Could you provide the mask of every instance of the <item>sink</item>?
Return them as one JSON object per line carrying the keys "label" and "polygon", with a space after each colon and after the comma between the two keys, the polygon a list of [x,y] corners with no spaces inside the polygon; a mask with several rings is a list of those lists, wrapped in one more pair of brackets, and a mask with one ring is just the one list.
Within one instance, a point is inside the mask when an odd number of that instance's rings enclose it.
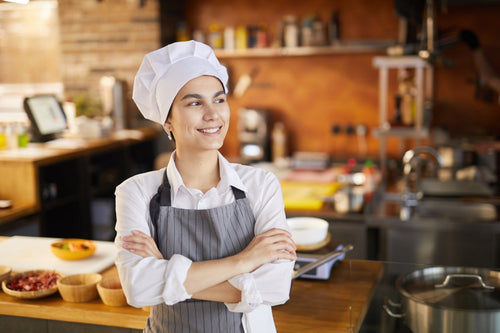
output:
{"label": "sink", "polygon": [[[468,201],[457,197],[453,198],[425,197],[425,196],[416,202],[416,205],[411,210],[411,218],[430,219],[440,219],[461,222],[459,221],[475,222],[495,221],[499,219],[499,215],[497,211],[498,204],[492,203],[485,201]],[[384,204],[391,204],[392,212],[395,208],[398,212],[403,206],[403,195],[400,193],[392,193],[386,192],[383,197]]]}
{"label": "sink", "polygon": [[477,202],[465,202],[461,200],[450,200],[428,199],[424,199],[419,201],[415,209],[415,217],[430,218],[441,218],[461,220],[472,221],[493,221],[497,220],[497,210],[495,205],[489,203]]}
{"label": "sink", "polygon": [[442,181],[432,178],[422,179],[421,188],[424,196],[443,197],[487,197],[493,195],[493,190],[489,188],[487,184],[478,181],[460,180],[452,180]]}

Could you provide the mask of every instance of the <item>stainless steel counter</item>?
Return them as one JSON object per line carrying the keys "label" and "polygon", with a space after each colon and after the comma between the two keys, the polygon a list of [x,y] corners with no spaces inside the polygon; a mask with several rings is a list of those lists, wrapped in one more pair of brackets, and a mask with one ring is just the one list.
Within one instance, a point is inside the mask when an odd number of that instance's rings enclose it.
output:
{"label": "stainless steel counter", "polygon": [[423,197],[412,208],[413,212],[408,219],[401,219],[400,212],[404,205],[397,199],[400,194],[388,193],[383,186],[368,207],[365,217],[367,227],[377,231],[377,259],[391,261],[435,265],[449,265],[483,267],[500,267],[500,220],[499,215],[500,201],[493,197],[446,197]]}

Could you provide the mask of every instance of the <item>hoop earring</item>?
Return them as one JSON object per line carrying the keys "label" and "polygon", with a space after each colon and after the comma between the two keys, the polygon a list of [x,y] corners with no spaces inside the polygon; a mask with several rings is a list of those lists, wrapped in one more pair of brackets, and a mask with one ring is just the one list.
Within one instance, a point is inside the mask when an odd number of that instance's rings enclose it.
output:
{"label": "hoop earring", "polygon": [[172,136],[170,131],[167,131],[167,136],[170,141],[172,141]]}

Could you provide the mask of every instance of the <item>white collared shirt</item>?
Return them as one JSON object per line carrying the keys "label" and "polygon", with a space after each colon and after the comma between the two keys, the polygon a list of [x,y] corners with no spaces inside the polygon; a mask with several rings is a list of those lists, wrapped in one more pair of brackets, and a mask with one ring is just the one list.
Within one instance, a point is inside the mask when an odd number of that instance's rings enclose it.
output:
{"label": "white collared shirt", "polygon": [[[129,252],[121,247],[121,236],[131,235],[132,230],[138,230],[150,235],[149,225],[151,221],[149,210],[149,202],[156,193],[166,170],[162,169],[133,176],[118,186],[116,190],[116,213],[117,219],[116,228],[117,234],[115,242],[118,250],[116,263],[124,291],[130,304],[137,307],[154,305],[162,303],[174,304],[190,297],[183,286],[191,261],[184,256],[175,255],[169,260],[161,260],[151,257],[143,258]],[[219,153],[220,181],[217,186],[204,193],[196,189],[187,189],[174,163],[174,152],[166,169],[171,188],[172,207],[188,209],[208,209],[231,203],[235,200],[231,185],[245,192],[256,220],[254,231],[256,235],[273,228],[280,228],[288,230],[280,184],[276,177],[271,173],[262,169],[229,162]],[[278,262],[263,265],[252,273],[239,275],[229,280],[231,284],[242,291],[242,301],[237,304],[225,304],[230,311],[243,312],[243,325],[246,332],[275,332],[274,324],[270,306],[284,303],[288,300],[294,262],[282,260]]]}

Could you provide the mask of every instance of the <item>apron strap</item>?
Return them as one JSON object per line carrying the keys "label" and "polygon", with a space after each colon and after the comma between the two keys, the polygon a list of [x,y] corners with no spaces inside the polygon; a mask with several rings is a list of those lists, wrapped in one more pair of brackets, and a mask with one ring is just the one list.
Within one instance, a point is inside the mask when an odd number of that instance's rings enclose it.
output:
{"label": "apron strap", "polygon": [[[163,176],[162,183],[158,188],[157,192],[150,201],[149,207],[150,215],[154,231],[153,237],[157,243],[158,241],[156,233],[159,218],[160,208],[162,206],[171,206],[171,194],[170,192],[171,188],[168,179],[167,175],[166,170]],[[246,198],[245,192],[231,185],[231,188],[236,200],[242,199]]]}
{"label": "apron strap", "polygon": [[153,229],[155,242],[159,242],[158,241],[156,233],[160,210],[160,206],[171,206],[170,184],[169,184],[166,172],[166,169],[163,177],[162,184],[158,188],[157,192],[150,201],[149,208],[151,220],[153,225]]}
{"label": "apron strap", "polygon": [[235,200],[243,199],[246,198],[245,192],[233,186],[231,186],[233,193],[235,197]]}

